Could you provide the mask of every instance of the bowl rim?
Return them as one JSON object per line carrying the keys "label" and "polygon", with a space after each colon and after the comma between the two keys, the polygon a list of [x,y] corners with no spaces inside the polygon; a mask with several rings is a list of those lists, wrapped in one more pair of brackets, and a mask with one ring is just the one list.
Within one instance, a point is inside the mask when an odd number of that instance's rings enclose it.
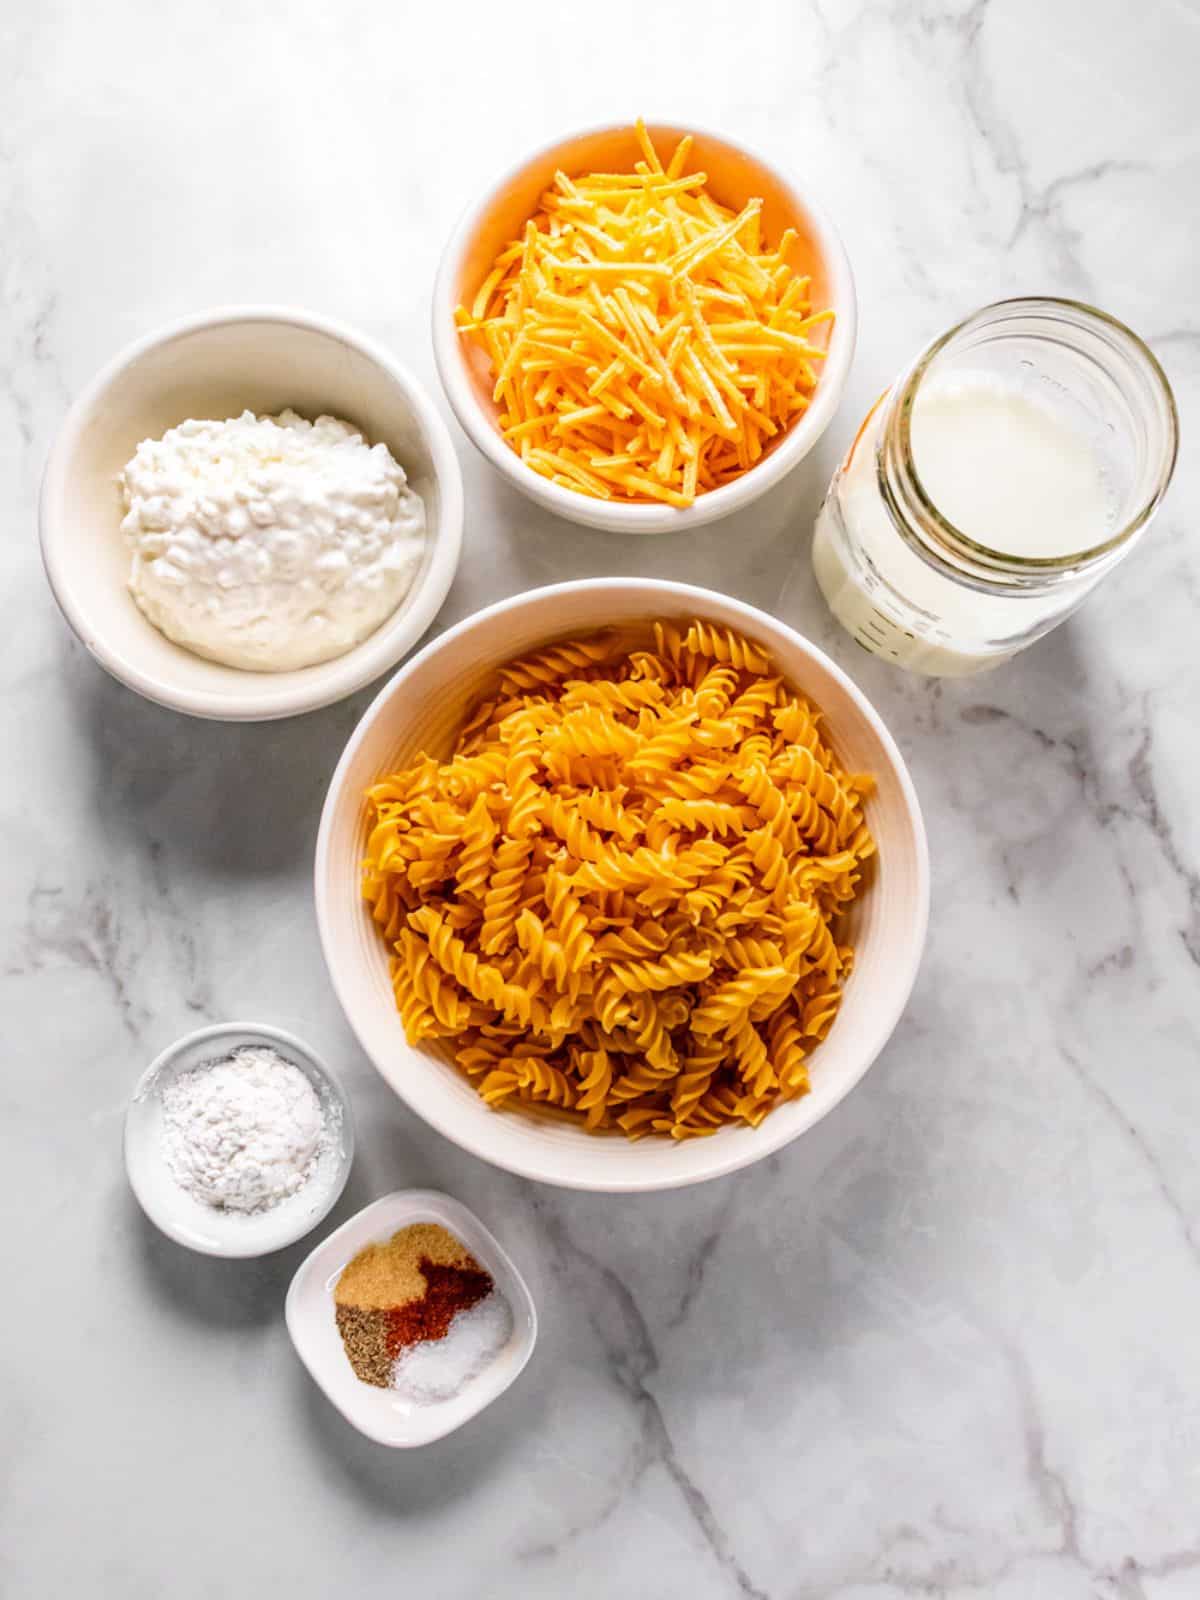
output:
{"label": "bowl rim", "polygon": [[[167,1237],[194,1252],[222,1259],[257,1259],[289,1247],[316,1229],[334,1208],[343,1193],[354,1163],[356,1144],[353,1104],[348,1092],[323,1055],[291,1031],[273,1025],[252,1021],[232,1021],[203,1025],[181,1035],[159,1052],[140,1075],[128,1100],[122,1124],[122,1155],[129,1187],[147,1219]],[[325,1199],[315,1212],[297,1217],[298,1229],[282,1231],[277,1240],[247,1248],[199,1239],[170,1213],[157,1208],[140,1182],[141,1166],[131,1156],[134,1109],[150,1093],[156,1080],[184,1051],[210,1042],[216,1046],[221,1039],[245,1034],[279,1047],[279,1054],[297,1057],[307,1063],[325,1083],[341,1111],[341,1152],[338,1171]]]}
{"label": "bowl rim", "polygon": [[[383,686],[359,719],[331,776],[321,814],[314,860],[314,902],[323,959],[340,1007],[367,1058],[407,1107],[455,1145],[494,1166],[531,1180],[559,1187],[599,1193],[638,1193],[681,1188],[722,1177],[767,1157],[814,1127],[859,1084],[886,1046],[911,997],[926,945],[930,904],[930,865],[927,835],[920,803],[904,757],[879,713],[848,673],[796,629],[756,607],[720,592],[673,581],[633,576],[576,580],[535,588],[484,607],[443,632],[407,661]],[[893,1005],[876,1016],[869,1046],[819,1113],[799,1128],[778,1127],[769,1115],[753,1132],[756,1142],[749,1148],[741,1142],[722,1155],[718,1139],[702,1141],[713,1157],[704,1173],[656,1173],[648,1179],[581,1177],[560,1169],[549,1173],[537,1157],[509,1153],[501,1140],[458,1127],[453,1117],[434,1114],[398,1086],[403,1075],[392,1076],[381,1066],[348,1001],[348,989],[335,953],[333,913],[325,892],[330,863],[335,815],[342,801],[348,771],[368,735],[410,677],[431,655],[447,650],[480,623],[528,602],[586,589],[604,592],[627,588],[631,584],[662,598],[665,608],[695,608],[700,616],[714,600],[734,610],[748,627],[765,625],[788,632],[803,652],[832,677],[856,705],[878,739],[898,784],[913,845],[917,893],[911,934]]]}
{"label": "bowl rim", "polygon": [[473,445],[515,486],[548,510],[589,526],[636,535],[685,531],[722,518],[752,502],[786,476],[819,441],[839,407],[852,364],[857,332],[857,297],[848,254],[824,204],[787,167],[765,157],[755,148],[722,132],[692,122],[644,117],[648,130],[668,128],[718,144],[770,171],[811,226],[834,288],[830,298],[837,315],[828,355],[810,407],[765,457],[732,483],[700,495],[692,507],[684,509],[636,503],[627,505],[599,500],[562,488],[529,469],[499,436],[467,377],[461,341],[454,324],[454,286],[467,246],[485,217],[515,180],[533,166],[550,160],[557,151],[582,139],[627,131],[628,122],[592,124],[560,136],[511,164],[460,214],[442,252],[431,297],[432,339],[436,366],[451,408]]}
{"label": "bowl rim", "polygon": [[[426,387],[379,343],[338,320],[287,305],[252,304],[222,306],[180,317],[133,340],[109,359],[71,401],[51,444],[43,470],[38,505],[39,539],[44,571],[61,614],[95,660],[119,681],[156,704],[204,719],[234,722],[275,720],[317,710],[341,700],[390,670],[419,641],[444,602],[460,561],[464,520],[464,495],[461,468],[449,429]],[[299,671],[313,674],[313,680],[283,687],[280,680],[296,675],[243,670],[246,692],[235,697],[198,688],[178,688],[147,671],[90,626],[86,604],[78,605],[65,578],[64,504],[70,464],[85,426],[113,384],[151,351],[201,331],[250,323],[268,323],[299,328],[343,343],[374,364],[402,394],[426,436],[442,504],[428,567],[405,598],[413,601],[400,627],[394,613],[358,645],[336,658]]]}

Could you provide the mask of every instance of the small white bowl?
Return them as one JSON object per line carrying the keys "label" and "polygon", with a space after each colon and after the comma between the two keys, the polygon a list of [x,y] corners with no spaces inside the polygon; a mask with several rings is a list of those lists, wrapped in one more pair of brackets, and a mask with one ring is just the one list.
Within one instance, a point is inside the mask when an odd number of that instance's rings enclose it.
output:
{"label": "small white bowl", "polygon": [[811,406],[755,466],[731,484],[699,496],[690,509],[602,500],[558,486],[529,468],[501,436],[486,353],[456,330],[455,307],[470,303],[501,249],[521,232],[558,169],[571,176],[602,170],[629,170],[642,154],[630,125],[603,126],[574,133],[533,154],[494,182],[460,219],[443,253],[433,294],[432,321],[434,351],[441,380],[460,424],[479,450],[515,487],[549,510],[588,527],[633,534],[655,534],[699,527],[749,505],[785,476],[810,452],[834,416],[846,383],[855,344],[857,315],[854,282],[848,258],[835,228],[810,191],[742,145],[703,129],[656,123],[647,128],[660,151],[669,151],[688,133],[694,140],[690,166],[705,171],[712,196],[737,211],[752,197],[762,198],[765,237],[775,241],[788,226],[797,229],[811,276],[813,305],[837,313]]}
{"label": "small white bowl", "polygon": [[[537,1317],[534,1303],[521,1273],[488,1229],[462,1203],[435,1191],[408,1190],[391,1193],[364,1208],[318,1245],[296,1271],[286,1299],[285,1318],[295,1349],[316,1383],[350,1424],[376,1442],[391,1447],[407,1448],[427,1444],[457,1429],[507,1390],[527,1364],[537,1339]],[[391,1390],[362,1383],[351,1367],[335,1322],[334,1287],[345,1265],[369,1243],[384,1243],[402,1227],[421,1222],[440,1224],[461,1241],[492,1278],[512,1310],[513,1326],[509,1340],[492,1361],[451,1399],[418,1406]]]}
{"label": "small white bowl", "polygon": [[[817,648],[775,618],[727,597],[685,585],[641,579],[598,579],[539,589],[489,607],[442,634],[393,677],[365,713],[334,772],[321,821],[315,863],[316,910],[325,958],[341,1004],[365,1051],[394,1090],[438,1131],[481,1158],[531,1179],[593,1191],[644,1191],[677,1187],[723,1175],[762,1159],[812,1127],[860,1081],[889,1038],[909,997],[923,950],[928,917],[929,863],[921,812],[905,763],[881,718],[845,673]],[[842,923],[857,955],[840,1012],[828,1037],[812,1055],[812,1092],[773,1110],[757,1128],[727,1126],[709,1138],[683,1141],[590,1134],[573,1122],[543,1119],[518,1110],[490,1110],[467,1079],[430,1046],[409,1046],[397,1013],[385,945],[361,895],[361,864],[365,854],[365,790],[421,751],[447,757],[467,710],[502,663],[550,642],[611,626],[695,616],[742,631],[768,649],[778,670],[825,714],[825,729],[844,767],[873,774],[878,785],[865,810],[879,849],[872,882]]]}
{"label": "small white bowl", "polygon": [[[100,372],[70,407],[45,467],[40,505],[41,543],[47,575],[63,615],[85,646],[112,675],[151,700],[191,715],[231,721],[270,720],[310,711],[346,697],[388,670],[419,641],[444,601],[459,561],[463,521],[462,475],[448,429],[428,395],[410,372],[380,347],[344,326],[304,312],[268,307],[220,309],[184,319],[133,344]],[[326,412],[356,423],[370,443],[385,442],[425,504],[428,537],[423,562],[408,593],[393,614],[362,643],[336,659],[303,669],[277,673],[241,670],[209,661],[171,642],[142,615],[126,588],[130,560],[120,528],[123,510],[117,477],[140,443],[189,418],[224,419],[248,410],[276,414],[288,406],[310,418]]]}
{"label": "small white bowl", "polygon": [[[258,1257],[281,1249],[301,1238],[321,1222],[341,1195],[354,1159],[353,1115],[347,1095],[331,1070],[312,1049],[287,1031],[255,1023],[230,1023],[204,1027],[182,1037],[161,1053],[141,1077],[127,1111],[124,1130],[124,1156],[129,1183],[145,1214],[164,1233],[182,1245],[208,1255],[235,1258]],[[295,1195],[260,1213],[243,1214],[211,1207],[198,1201],[175,1181],[165,1161],[161,1090],[174,1077],[244,1046],[268,1045],[305,1073],[319,1096],[324,1116],[334,1135],[311,1180]]]}

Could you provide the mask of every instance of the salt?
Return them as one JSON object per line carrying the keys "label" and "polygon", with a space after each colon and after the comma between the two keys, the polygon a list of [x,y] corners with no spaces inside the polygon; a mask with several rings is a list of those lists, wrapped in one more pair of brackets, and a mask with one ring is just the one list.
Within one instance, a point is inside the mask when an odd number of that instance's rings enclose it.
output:
{"label": "salt", "polygon": [[414,1403],[425,1405],[452,1399],[487,1367],[509,1341],[513,1330],[512,1311],[506,1298],[494,1289],[482,1301],[455,1316],[444,1338],[420,1342],[410,1347],[397,1358],[392,1372],[392,1388],[402,1397]]}

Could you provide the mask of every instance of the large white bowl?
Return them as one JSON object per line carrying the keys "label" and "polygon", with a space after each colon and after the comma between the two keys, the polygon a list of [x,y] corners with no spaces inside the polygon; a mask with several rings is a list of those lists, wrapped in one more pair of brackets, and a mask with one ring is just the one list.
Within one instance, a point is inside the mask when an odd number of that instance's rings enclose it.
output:
{"label": "large white bowl", "polygon": [[[386,672],[419,641],[442,604],[459,562],[463,520],[462,475],[446,423],[416,379],[383,349],[340,324],[303,312],[267,307],[217,310],[185,319],[135,343],[102,370],[74,402],[62,425],[45,468],[40,505],[41,542],[46,571],[59,606],[84,645],[110,673],[149,699],[187,713],[220,720],[268,720],[313,710],[345,697]],[[117,477],[140,443],[189,418],[224,419],[242,412],[275,413],[289,407],[311,418],[326,412],[355,423],[371,443],[385,442],[425,504],[428,535],[424,558],[409,592],[392,615],[362,643],[333,661],[282,673],[240,670],[209,661],[171,642],[143,616],[126,589],[130,558],[119,528],[123,512]]]}
{"label": "large white bowl", "polygon": [[809,453],[832,419],[844,389],[854,349],[857,322],[855,289],[849,261],[836,229],[812,193],[750,150],[720,135],[697,128],[657,123],[647,128],[660,151],[669,151],[688,133],[694,141],[689,170],[704,170],[712,196],[735,211],[753,197],[761,198],[766,239],[775,242],[787,227],[795,228],[812,282],[812,305],[837,313],[811,406],[755,466],[731,484],[699,496],[690,509],[602,500],[558,486],[529,468],[500,435],[489,362],[476,343],[462,338],[453,320],[456,306],[471,302],[501,249],[520,233],[559,169],[571,176],[602,170],[629,170],[642,153],[629,124],[594,128],[574,133],[535,153],[492,183],[459,221],[444,251],[433,294],[432,333],[439,374],[457,418],[478,449],[517,488],[550,511],[587,526],[632,534],[655,534],[697,527],[744,508],[774,485]]}
{"label": "large white bowl", "polygon": [[[919,805],[902,757],[879,716],[847,676],[823,653],[773,617],[719,594],[677,583],[603,578],[535,590],[485,609],[440,636],[394,676],[365,713],[334,772],[321,821],[315,864],[316,909],[325,958],[339,999],[367,1054],[397,1093],[436,1129],[478,1157],[532,1179],[590,1191],[643,1191],[681,1186],[728,1173],[772,1153],[821,1120],[865,1074],[895,1027],[916,976],[927,927],[929,884],[928,851]],[[866,814],[879,846],[874,880],[847,920],[847,934],[858,950],[841,1011],[828,1038],[812,1056],[812,1093],[772,1111],[758,1128],[730,1127],[699,1141],[646,1139],[636,1143],[516,1111],[490,1111],[464,1076],[430,1049],[408,1046],[395,1006],[384,945],[359,892],[365,837],[364,792],[371,783],[422,751],[447,756],[465,711],[499,664],[552,640],[622,623],[696,615],[741,630],[768,649],[780,671],[823,710],[834,749],[846,767],[875,774],[878,787]]]}

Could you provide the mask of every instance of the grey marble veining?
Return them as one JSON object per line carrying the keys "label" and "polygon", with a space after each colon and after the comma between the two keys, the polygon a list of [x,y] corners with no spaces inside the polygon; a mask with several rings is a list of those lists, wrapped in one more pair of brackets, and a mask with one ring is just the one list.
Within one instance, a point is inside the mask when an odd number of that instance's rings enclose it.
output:
{"label": "grey marble veining", "polygon": [[[0,1589],[6,1596],[202,1600],[262,1594],[667,1600],[682,1594],[762,1600],[1189,1600],[1200,1592],[1200,878],[1195,427],[1200,418],[1198,10],[1186,0],[920,3],[632,4],[528,23],[512,8],[288,4],[44,6],[10,5],[0,37],[1,463],[9,535],[0,546],[0,967],[6,1068],[0,1108],[9,1296],[0,1343]],[[41,575],[34,528],[41,462],[70,395],[125,341],[169,318],[219,301],[290,301],[345,318],[392,346],[433,385],[426,302],[441,244],[457,212],[493,171],[564,128],[643,111],[727,128],[813,178],[842,226],[861,292],[860,348],[842,411],[814,458],[735,525],[634,543],[557,523],[502,486],[456,431],[469,491],[466,553],[439,627],[502,595],[563,577],[629,572],[693,579],[775,610],[843,661],[883,712],[909,758],[931,829],[935,896],[928,954],[907,1016],[864,1086],[800,1143],[734,1179],[654,1198],[593,1197],[539,1189],[482,1166],[425,1129],[388,1092],[356,1048],[325,979],[309,903],[311,851],[325,782],[367,696],[295,722],[252,728],[190,722],[138,700],[94,667],[57,616]],[[858,653],[826,615],[807,567],[808,532],[827,477],[867,405],[920,343],[986,299],[1039,290],[1093,298],[1149,336],[1174,381],[1185,449],[1165,512],[1136,556],[1064,627],[1000,673],[957,684],[907,678]],[[181,1252],[146,1224],[123,1183],[119,1135],[127,1093],[151,1054],[197,1021],[242,1015],[296,1028],[340,1065],[357,1106],[362,1152],[334,1222],[389,1187],[432,1183],[478,1208],[527,1270],[544,1317],[540,1349],[520,1384],[474,1425],[421,1453],[387,1453],[349,1430],[292,1356],[281,1301],[303,1245],[259,1264],[219,1263]]]}

